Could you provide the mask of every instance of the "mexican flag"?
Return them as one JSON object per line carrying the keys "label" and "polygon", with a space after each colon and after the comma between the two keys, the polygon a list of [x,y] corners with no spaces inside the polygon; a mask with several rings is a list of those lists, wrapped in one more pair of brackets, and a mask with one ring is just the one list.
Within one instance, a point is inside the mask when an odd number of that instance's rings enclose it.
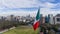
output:
{"label": "mexican flag", "polygon": [[39,8],[36,16],[35,21],[33,25],[34,30],[35,30],[39,27],[40,23],[40,10]]}

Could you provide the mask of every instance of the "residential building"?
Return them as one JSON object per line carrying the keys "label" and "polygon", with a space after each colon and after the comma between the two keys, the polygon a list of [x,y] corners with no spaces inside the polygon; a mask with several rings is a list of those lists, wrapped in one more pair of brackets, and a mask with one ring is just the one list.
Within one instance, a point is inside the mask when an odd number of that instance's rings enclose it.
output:
{"label": "residential building", "polygon": [[55,24],[60,24],[60,14],[58,14],[55,16],[54,17]]}

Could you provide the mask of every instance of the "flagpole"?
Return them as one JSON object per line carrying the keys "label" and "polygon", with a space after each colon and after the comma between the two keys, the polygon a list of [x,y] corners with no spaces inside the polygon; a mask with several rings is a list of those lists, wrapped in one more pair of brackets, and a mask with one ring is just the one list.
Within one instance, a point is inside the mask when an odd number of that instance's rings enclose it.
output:
{"label": "flagpole", "polygon": [[41,28],[40,24],[41,26],[40,22],[41,23],[39,19],[39,25],[40,23],[39,28],[39,34],[40,34],[40,29],[41,31],[40,26]]}
{"label": "flagpole", "polygon": [[[39,23],[39,31],[38,29],[39,33],[37,34],[41,34],[40,33],[41,28],[40,30],[41,24],[41,16],[39,15],[40,16]],[[40,7],[38,7],[38,10],[40,14]]]}
{"label": "flagpole", "polygon": [[[40,14],[39,25],[40,23],[39,28],[39,34],[40,34],[40,32],[41,28],[40,30],[41,24],[41,14]],[[40,11],[40,6],[39,9]]]}
{"label": "flagpole", "polygon": [[39,34],[43,34],[42,27],[42,14],[40,14],[40,18],[39,22],[40,20],[39,30]]}
{"label": "flagpole", "polygon": [[[40,14],[39,25],[40,23],[39,28],[39,34],[43,34],[42,29],[42,14]],[[39,10],[40,12],[40,8],[39,6]]]}
{"label": "flagpole", "polygon": [[[42,21],[43,17],[43,16],[44,15],[40,14],[39,25],[40,23],[39,28],[39,34],[44,34],[42,25],[43,23],[42,24],[43,19]],[[40,8],[39,6],[39,10],[40,12]]]}
{"label": "flagpole", "polygon": [[[41,14],[40,14],[39,25],[40,23],[39,28],[39,34],[40,34],[41,30]],[[40,12],[40,8],[39,6],[39,10]]]}

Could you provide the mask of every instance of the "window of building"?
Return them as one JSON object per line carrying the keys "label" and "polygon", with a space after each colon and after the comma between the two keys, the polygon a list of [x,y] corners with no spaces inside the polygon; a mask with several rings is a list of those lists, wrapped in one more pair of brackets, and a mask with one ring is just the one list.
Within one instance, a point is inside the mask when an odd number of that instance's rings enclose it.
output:
{"label": "window of building", "polygon": [[60,22],[60,18],[57,18],[57,21]]}

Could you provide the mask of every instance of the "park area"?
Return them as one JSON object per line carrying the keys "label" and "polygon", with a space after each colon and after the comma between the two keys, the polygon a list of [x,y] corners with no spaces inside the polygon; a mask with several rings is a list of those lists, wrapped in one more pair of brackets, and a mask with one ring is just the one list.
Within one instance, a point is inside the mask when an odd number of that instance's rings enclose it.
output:
{"label": "park area", "polygon": [[38,34],[39,30],[38,32],[38,28],[36,31],[34,31],[32,26],[19,26],[14,29],[10,30],[7,30],[9,31],[2,33],[5,34]]}
{"label": "park area", "polygon": [[[35,32],[32,26],[27,25],[23,26],[21,25],[19,26],[18,26],[12,29],[8,29],[8,31],[1,33],[4,34],[39,34],[39,27]],[[59,28],[59,24],[55,25],[54,26],[49,24],[47,24],[43,25],[45,24],[42,25],[43,27],[48,29],[48,34],[53,34],[60,33],[59,30],[60,32]],[[43,31],[45,31],[44,29]]]}

